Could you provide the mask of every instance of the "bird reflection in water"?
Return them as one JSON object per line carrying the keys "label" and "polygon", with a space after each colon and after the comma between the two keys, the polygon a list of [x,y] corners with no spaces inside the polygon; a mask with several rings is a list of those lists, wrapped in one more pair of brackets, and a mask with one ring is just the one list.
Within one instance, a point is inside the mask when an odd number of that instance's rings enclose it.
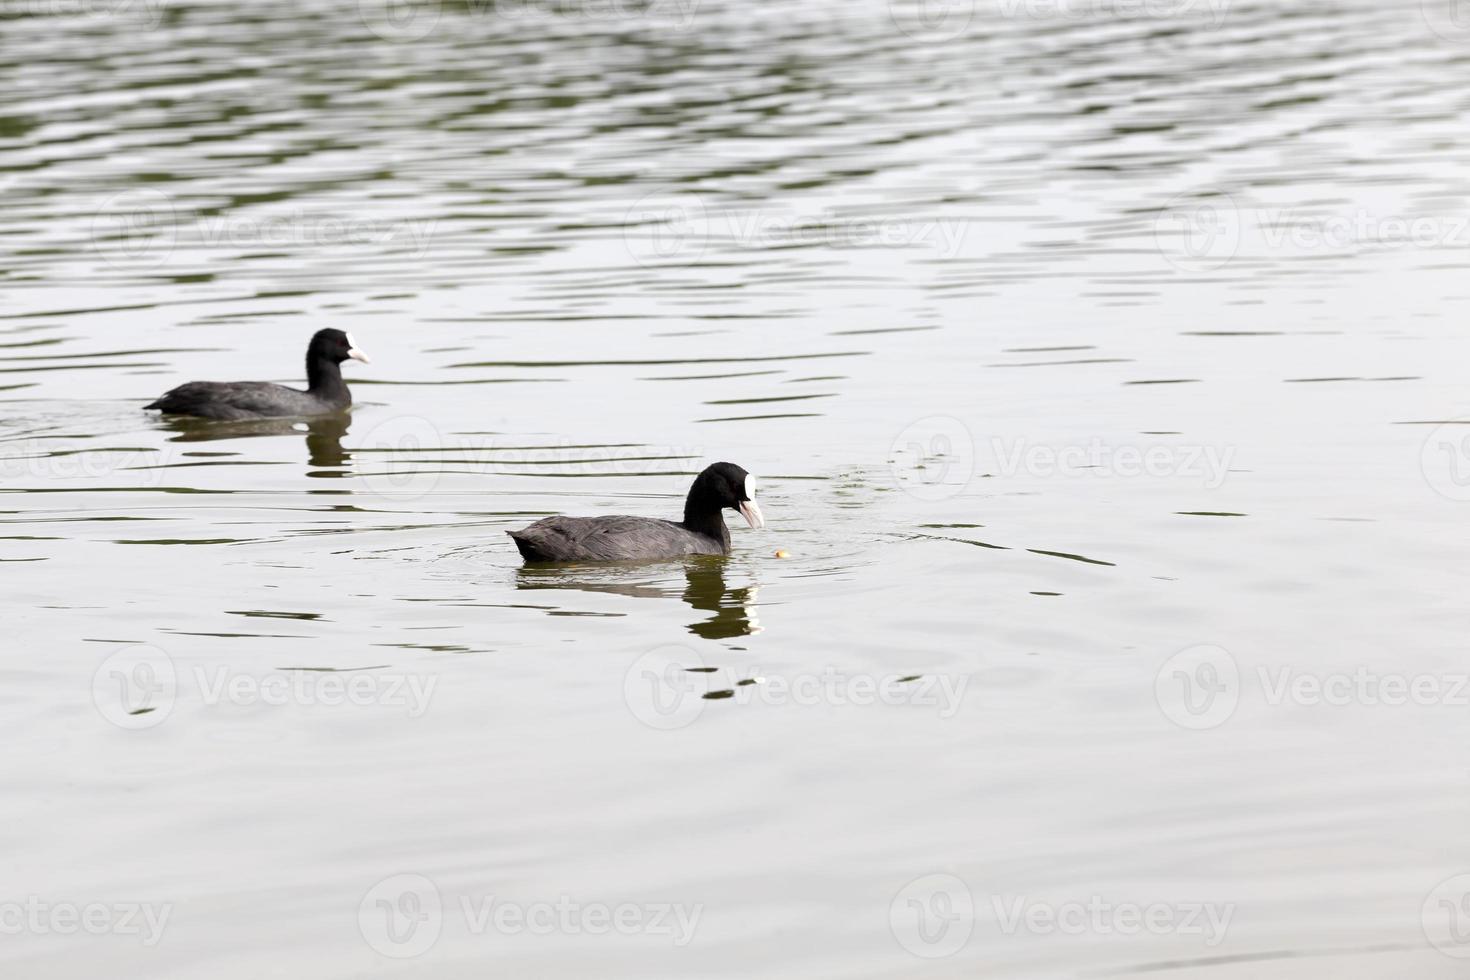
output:
{"label": "bird reflection in water", "polygon": [[[731,588],[724,577],[729,560],[714,556],[696,556],[684,560],[685,585],[679,596],[695,611],[713,614],[689,624],[688,631],[705,639],[718,640],[750,635],[762,631],[755,610],[758,584]],[[667,567],[663,562],[657,565],[621,563],[589,564],[533,564],[520,567],[516,574],[516,588],[527,590],[565,589],[644,598],[667,598],[676,593],[673,589],[647,577],[650,567]]]}
{"label": "bird reflection in water", "polygon": [[271,436],[304,435],[308,465],[313,468],[306,475],[318,478],[338,478],[350,475],[346,467],[352,457],[351,452],[343,448],[341,441],[351,426],[351,414],[343,413],[306,419],[279,418],[236,421],[216,421],[180,416],[164,419],[164,428],[174,433],[170,442],[197,442]]}
{"label": "bird reflection in water", "polygon": [[755,608],[759,585],[754,583],[737,588],[729,588],[724,577],[725,560],[716,558],[691,560],[685,567],[686,585],[682,598],[694,609],[714,613],[707,619],[689,625],[689,631],[706,639],[725,639],[757,633],[761,630]]}

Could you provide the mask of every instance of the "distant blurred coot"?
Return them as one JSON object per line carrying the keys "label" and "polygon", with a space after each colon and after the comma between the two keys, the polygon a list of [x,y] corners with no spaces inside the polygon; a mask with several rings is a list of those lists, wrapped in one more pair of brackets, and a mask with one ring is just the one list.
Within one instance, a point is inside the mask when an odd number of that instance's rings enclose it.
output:
{"label": "distant blurred coot", "polygon": [[306,356],[308,388],[303,391],[268,382],[190,382],[173,389],[145,407],[171,415],[182,415],[221,420],[239,420],[275,417],[324,415],[343,411],[352,405],[351,395],[342,377],[340,364],[349,358],[368,364],[368,358],[356,345],[350,334],[331,328],[318,331],[312,338]]}
{"label": "distant blurred coot", "polygon": [[687,497],[682,522],[630,516],[608,516],[581,518],[558,516],[542,519],[519,531],[508,532],[526,561],[576,561],[668,559],[689,555],[729,555],[731,540],[722,512],[725,507],[737,510],[752,528],[764,527],[764,520],[755,498],[755,478],[742,468],[726,461],[709,465],[694,481]]}

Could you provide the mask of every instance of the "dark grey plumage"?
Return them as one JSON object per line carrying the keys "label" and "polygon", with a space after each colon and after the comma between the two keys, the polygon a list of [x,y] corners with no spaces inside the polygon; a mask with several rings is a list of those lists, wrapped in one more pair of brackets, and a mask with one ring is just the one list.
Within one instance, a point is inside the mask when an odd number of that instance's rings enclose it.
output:
{"label": "dark grey plumage", "polygon": [[542,519],[518,531],[508,531],[524,559],[531,561],[589,561],[670,559],[690,555],[729,555],[731,540],[722,512],[726,506],[738,510],[752,528],[763,526],[763,518],[754,498],[754,478],[743,469],[731,463],[716,463],[705,469],[695,480],[686,499],[684,520],[679,522],[632,516],[570,517],[559,516]]}
{"label": "dark grey plumage", "polygon": [[171,415],[183,415],[220,420],[239,420],[277,417],[325,415],[343,411],[352,405],[351,395],[341,375],[341,363],[350,358],[367,362],[367,358],[355,345],[349,333],[334,329],[324,329],[313,335],[306,357],[308,385],[305,391],[267,382],[190,382],[172,389],[145,407]]}
{"label": "dark grey plumage", "polygon": [[528,560],[627,560],[651,557],[676,557],[688,555],[722,555],[728,553],[728,529],[723,541],[691,531],[672,521],[631,516],[579,517],[556,516],[539,521],[519,531],[509,532],[522,555]]}

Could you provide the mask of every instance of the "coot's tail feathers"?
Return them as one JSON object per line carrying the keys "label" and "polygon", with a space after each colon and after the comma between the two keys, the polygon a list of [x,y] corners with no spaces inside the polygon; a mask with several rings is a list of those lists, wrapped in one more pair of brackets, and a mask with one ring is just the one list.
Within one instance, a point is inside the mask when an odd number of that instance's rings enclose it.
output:
{"label": "coot's tail feathers", "polygon": [[209,410],[231,408],[221,394],[227,392],[228,386],[214,384],[207,382],[191,382],[171,389],[146,406],[144,410],[157,410],[167,414],[199,415],[205,417],[213,417],[214,413]]}
{"label": "coot's tail feathers", "polygon": [[182,397],[188,394],[182,390],[188,386],[181,386],[166,392],[144,407],[145,410],[157,410],[172,414],[187,407],[187,397]]}
{"label": "coot's tail feathers", "polygon": [[507,531],[506,533],[511,536],[519,552],[525,560],[532,561],[552,560],[550,556],[539,550],[536,541],[524,531]]}
{"label": "coot's tail feathers", "polygon": [[518,530],[507,532],[513,539],[522,556],[529,561],[557,561],[580,560],[598,557],[596,551],[587,549],[585,538],[596,529],[596,522],[556,516],[542,519]]}

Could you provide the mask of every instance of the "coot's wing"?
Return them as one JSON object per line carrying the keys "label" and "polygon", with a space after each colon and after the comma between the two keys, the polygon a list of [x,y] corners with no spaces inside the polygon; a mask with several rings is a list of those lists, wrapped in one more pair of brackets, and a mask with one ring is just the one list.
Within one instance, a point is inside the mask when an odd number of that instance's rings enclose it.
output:
{"label": "coot's wing", "polygon": [[670,521],[628,516],[602,516],[589,518],[554,517],[541,520],[519,531],[509,532],[525,559],[543,561],[608,560],[638,560],[672,558],[695,554],[723,554],[718,542],[693,533]]}
{"label": "coot's wing", "polygon": [[188,415],[214,419],[242,419],[310,414],[314,403],[306,393],[275,384],[263,382],[190,382],[173,389],[146,407],[170,414]]}

